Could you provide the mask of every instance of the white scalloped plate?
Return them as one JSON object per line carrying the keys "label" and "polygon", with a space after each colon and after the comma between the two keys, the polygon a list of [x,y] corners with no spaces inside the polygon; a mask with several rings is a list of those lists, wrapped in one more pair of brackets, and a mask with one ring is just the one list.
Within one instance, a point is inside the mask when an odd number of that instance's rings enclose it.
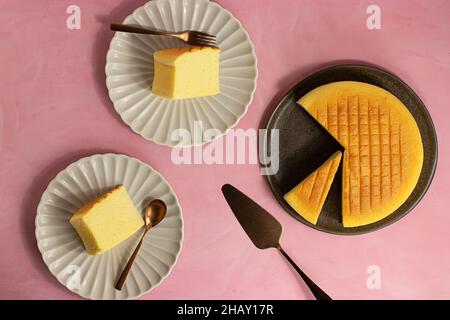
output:
{"label": "white scalloped plate", "polygon": [[[44,261],[53,275],[70,290],[85,298],[94,299],[129,299],[136,298],[158,285],[170,272],[175,263],[182,244],[183,234],[183,225],[182,212],[175,194],[166,180],[148,165],[136,159],[124,155],[114,154],[103,154],[83,158],[72,164],[62,171],[52,180],[43,194],[37,209],[36,226],[36,235],[38,246]],[[164,220],[147,235],[122,291],[114,290],[115,283],[127,262],[142,233],[143,228],[121,244],[98,256],[91,256],[86,253],[80,239],[68,220],[76,210],[92,199],[119,184],[124,184],[137,209],[141,212],[150,200],[156,198],[162,199],[167,205],[168,211]]]}
{"label": "white scalloped plate", "polygon": [[107,75],[106,82],[111,100],[115,109],[124,121],[137,133],[146,139],[165,145],[189,146],[199,143],[173,141],[171,135],[173,131],[180,128],[194,134],[194,121],[201,121],[204,130],[212,128],[217,130],[218,134],[210,139],[206,137],[205,143],[223,135],[236,124],[246,112],[255,91],[257,74],[256,57],[253,46],[247,33],[237,19],[219,5],[208,0],[153,0],[138,8],[124,20],[124,24],[136,24],[170,31],[195,30],[207,32],[217,36],[217,45],[221,48],[220,63],[220,95],[180,100],[165,99],[152,94],[151,85],[153,78],[153,52],[165,48],[185,46],[181,41],[168,37],[142,35],[116,32],[110,44],[105,70]]}

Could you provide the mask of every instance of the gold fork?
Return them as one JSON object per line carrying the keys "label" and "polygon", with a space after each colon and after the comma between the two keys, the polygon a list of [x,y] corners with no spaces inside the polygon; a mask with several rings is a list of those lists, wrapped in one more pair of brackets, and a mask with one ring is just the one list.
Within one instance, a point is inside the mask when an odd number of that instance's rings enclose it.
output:
{"label": "gold fork", "polygon": [[111,30],[116,31],[132,33],[155,35],[168,36],[175,37],[181,40],[190,45],[197,46],[215,46],[216,42],[216,36],[212,35],[202,32],[190,30],[182,32],[164,32],[138,26],[130,25],[115,24],[111,24]]}

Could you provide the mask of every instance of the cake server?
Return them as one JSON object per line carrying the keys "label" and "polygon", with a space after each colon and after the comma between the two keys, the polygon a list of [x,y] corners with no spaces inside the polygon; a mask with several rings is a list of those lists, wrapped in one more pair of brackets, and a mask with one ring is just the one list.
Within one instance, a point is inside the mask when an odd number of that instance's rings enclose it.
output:
{"label": "cake server", "polygon": [[289,256],[283,249],[279,243],[282,231],[282,226],[273,216],[251,199],[230,184],[226,184],[222,186],[223,194],[228,204],[242,227],[255,246],[260,249],[275,248],[279,251],[299,274],[305,282],[317,300],[333,300],[306,275]]}

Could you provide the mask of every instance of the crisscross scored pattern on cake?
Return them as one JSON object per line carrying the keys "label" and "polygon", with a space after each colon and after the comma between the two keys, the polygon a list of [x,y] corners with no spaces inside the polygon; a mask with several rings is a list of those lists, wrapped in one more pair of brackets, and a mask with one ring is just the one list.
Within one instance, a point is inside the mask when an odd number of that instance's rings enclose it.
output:
{"label": "crisscross scored pattern on cake", "polygon": [[379,220],[390,214],[404,202],[412,191],[419,177],[423,160],[423,149],[419,130],[414,119],[402,102],[385,90],[372,85],[356,82],[346,81],[332,83],[315,89],[300,99],[299,103],[323,126],[340,142],[345,149],[343,164],[342,213],[344,226],[350,227],[371,223]]}
{"label": "crisscross scored pattern on cake", "polygon": [[321,211],[340,163],[342,154],[339,150],[331,156],[328,160],[284,196],[284,198],[295,211],[312,224],[316,224]]}

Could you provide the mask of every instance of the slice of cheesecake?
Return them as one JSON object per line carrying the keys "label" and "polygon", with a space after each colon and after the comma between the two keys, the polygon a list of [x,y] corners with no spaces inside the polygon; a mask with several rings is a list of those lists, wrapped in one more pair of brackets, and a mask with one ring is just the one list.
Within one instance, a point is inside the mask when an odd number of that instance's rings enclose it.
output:
{"label": "slice of cheesecake", "polygon": [[342,155],[341,151],[337,151],[323,164],[284,196],[284,198],[289,205],[300,215],[306,220],[312,224],[316,224],[319,216],[340,163]]}
{"label": "slice of cheesecake", "polygon": [[134,206],[129,196],[127,191],[122,184],[113,189],[98,198],[93,200],[82,207],[71,217],[70,222],[77,232],[81,239],[88,254],[93,255],[98,255],[112,248],[128,238],[144,225],[144,221]]}
{"label": "slice of cheesecake", "polygon": [[154,78],[152,88],[152,92],[156,95],[171,99],[181,99],[197,97],[214,95],[219,93],[219,61],[220,49],[215,47],[186,47],[182,48],[173,48],[161,50],[154,53]]}

